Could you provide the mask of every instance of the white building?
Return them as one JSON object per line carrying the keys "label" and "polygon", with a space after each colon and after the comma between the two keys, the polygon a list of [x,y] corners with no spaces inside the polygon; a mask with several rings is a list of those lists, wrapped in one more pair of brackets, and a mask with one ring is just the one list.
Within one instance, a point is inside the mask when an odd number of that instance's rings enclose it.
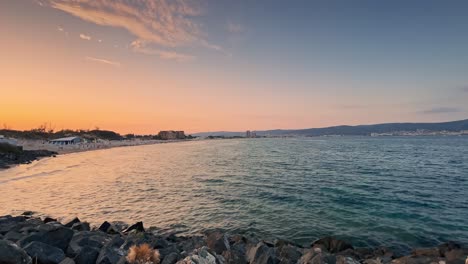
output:
{"label": "white building", "polygon": [[7,138],[2,135],[0,135],[0,143],[5,143],[15,146],[19,145],[18,144],[16,139],[8,138]]}
{"label": "white building", "polygon": [[72,145],[77,144],[83,141],[80,137],[73,136],[75,137],[68,137],[51,140],[47,141],[51,144],[58,145]]}

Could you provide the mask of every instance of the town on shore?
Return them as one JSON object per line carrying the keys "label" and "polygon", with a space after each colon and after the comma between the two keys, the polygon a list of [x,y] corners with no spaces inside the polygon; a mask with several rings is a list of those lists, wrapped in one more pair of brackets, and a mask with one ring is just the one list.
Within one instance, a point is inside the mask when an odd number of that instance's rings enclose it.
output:
{"label": "town on shore", "polygon": [[467,261],[468,249],[457,243],[449,241],[433,248],[419,248],[405,254],[399,254],[386,247],[372,248],[358,248],[342,240],[332,237],[321,238],[304,247],[286,240],[262,240],[255,237],[237,234],[232,234],[218,230],[207,231],[203,234],[191,236],[180,236],[173,233],[163,233],[156,227],[145,228],[143,221],[130,225],[120,222],[103,222],[100,226],[92,227],[78,218],[62,223],[51,217],[39,218],[32,210],[17,216],[8,215],[0,217],[0,263],[11,264],[17,263],[28,264],[38,263],[49,264],[86,264],[90,263],[103,264],[144,264],[275,264],[388,264],[463,264]]}

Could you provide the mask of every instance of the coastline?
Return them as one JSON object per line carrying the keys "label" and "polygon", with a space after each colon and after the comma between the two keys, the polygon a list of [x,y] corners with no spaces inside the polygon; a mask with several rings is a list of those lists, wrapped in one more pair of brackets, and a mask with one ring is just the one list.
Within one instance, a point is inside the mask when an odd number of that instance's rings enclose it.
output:
{"label": "coastline", "polygon": [[81,152],[85,152],[99,150],[122,147],[128,147],[148,145],[184,142],[188,140],[134,140],[112,141],[105,141],[97,143],[88,143],[62,146],[49,144],[42,140],[18,140],[18,145],[23,146],[23,152],[14,154],[6,154],[0,153],[0,170],[5,170],[17,165],[28,164],[36,160],[49,157],[54,157],[57,155],[61,155]]}
{"label": "coastline", "polygon": [[159,251],[159,262],[148,262],[146,263],[181,264],[197,263],[202,264],[221,264],[225,263],[240,264],[295,264],[314,264],[318,263],[339,264],[384,264],[388,263],[401,264],[433,263],[438,264],[464,264],[468,254],[468,249],[454,242],[447,242],[432,248],[417,248],[407,255],[399,255],[386,248],[357,248],[347,242],[331,237],[326,237],[311,242],[310,246],[305,247],[283,240],[268,241],[236,234],[231,234],[218,230],[209,231],[201,235],[189,236],[179,236],[175,234],[163,235],[157,227],[145,228],[142,221],[129,226],[121,222],[104,222],[99,226],[93,227],[77,218],[63,224],[50,217],[39,218],[32,212],[26,212],[18,216],[0,216],[0,263],[122,263],[130,263],[126,257],[131,247],[135,245],[148,244],[151,250]]}

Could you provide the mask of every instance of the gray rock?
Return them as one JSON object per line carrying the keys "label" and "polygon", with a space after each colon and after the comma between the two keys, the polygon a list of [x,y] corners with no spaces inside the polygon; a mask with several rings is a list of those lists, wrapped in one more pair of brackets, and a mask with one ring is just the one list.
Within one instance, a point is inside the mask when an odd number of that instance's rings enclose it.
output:
{"label": "gray rock", "polygon": [[72,230],[79,231],[90,231],[90,224],[86,222],[78,222],[80,223],[75,223],[71,228]]}
{"label": "gray rock", "polygon": [[0,240],[0,263],[3,264],[32,264],[32,260],[25,251],[12,242],[7,240]]}
{"label": "gray rock", "polygon": [[77,217],[76,217],[70,221],[63,226],[70,228],[74,225],[74,224],[79,223],[81,222],[79,218]]}
{"label": "gray rock", "polygon": [[57,222],[57,219],[49,217],[45,217],[43,221],[43,223]]}
{"label": "gray rock", "polygon": [[177,262],[179,264],[220,264],[220,263],[217,258],[216,259],[215,253],[211,253],[208,248],[205,246],[201,248],[194,251],[192,255],[189,256],[184,259]]}
{"label": "gray rock", "polygon": [[18,225],[19,223],[27,221],[25,216],[20,216],[14,217],[7,215],[9,216],[6,216],[0,217],[0,234],[4,235]]}
{"label": "gray rock", "polygon": [[250,264],[273,264],[278,263],[278,260],[276,256],[274,248],[268,246],[263,242],[261,242],[256,245],[249,248],[247,252],[247,260],[248,260]]}
{"label": "gray rock", "polygon": [[114,264],[118,262],[121,258],[121,257],[125,255],[126,251],[119,248],[124,244],[125,241],[120,237],[116,235],[112,240],[108,241],[102,248],[99,253],[96,263],[99,264]]}
{"label": "gray rock", "polygon": [[33,241],[24,247],[24,249],[27,253],[33,260],[37,261],[42,264],[57,264],[64,260],[65,256],[64,252],[60,249],[38,241]]}
{"label": "gray rock", "polygon": [[99,253],[99,249],[97,249],[93,247],[87,246],[83,246],[85,247],[81,247],[79,251],[73,259],[76,264],[82,264],[95,263],[98,257]]}
{"label": "gray rock", "polygon": [[125,233],[127,233],[134,230],[137,232],[145,232],[144,225],[143,227],[143,222],[139,221],[141,222],[138,222],[132,225],[123,231]]}
{"label": "gray rock", "polygon": [[276,247],[276,249],[277,258],[278,258],[280,263],[285,264],[296,264],[302,256],[302,251],[297,247],[293,245],[289,244],[282,244]]}
{"label": "gray rock", "polygon": [[4,239],[5,239],[15,242],[21,239],[24,235],[24,234],[18,232],[13,230],[9,231],[9,232],[5,234]]}
{"label": "gray rock", "polygon": [[219,231],[216,231],[206,234],[206,243],[208,247],[209,248],[218,254],[222,254],[225,251],[230,249],[230,245],[227,238],[226,234],[223,233]]}
{"label": "gray rock", "polygon": [[394,264],[439,264],[440,259],[438,257],[420,256],[405,256],[400,258],[399,258],[392,261],[391,263]]}
{"label": "gray rock", "polygon": [[68,258],[66,258],[59,263],[60,264],[75,264],[75,261],[73,259],[66,257]]}
{"label": "gray rock", "polygon": [[164,258],[161,264],[174,264],[178,261],[180,257],[178,253],[174,252],[171,252],[171,253],[164,257]]}
{"label": "gray rock", "polygon": [[331,253],[337,253],[343,251],[347,249],[353,249],[352,245],[342,240],[337,239],[332,237],[326,237],[313,242],[312,247],[320,247]]}
{"label": "gray rock", "polygon": [[58,225],[53,225],[49,224],[45,224],[40,226],[37,233],[34,233],[22,238],[18,242],[19,245],[23,247],[30,243],[30,242],[37,241],[56,247],[62,249],[62,251],[66,251],[69,243],[72,238],[74,233],[71,229]]}
{"label": "gray rock", "polygon": [[73,257],[74,257],[80,252],[82,247],[86,247],[86,246],[90,247],[95,248],[99,250],[111,239],[108,235],[100,232],[85,231],[81,232],[78,232],[74,234],[71,240],[67,249],[67,255]]}
{"label": "gray rock", "polygon": [[338,256],[336,260],[336,264],[361,264],[358,261],[351,257],[339,256]]}

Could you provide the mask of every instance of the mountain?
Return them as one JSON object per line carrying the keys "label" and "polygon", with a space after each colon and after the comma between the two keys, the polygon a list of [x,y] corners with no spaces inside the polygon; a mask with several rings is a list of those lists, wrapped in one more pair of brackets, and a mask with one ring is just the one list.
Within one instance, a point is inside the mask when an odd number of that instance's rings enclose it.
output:
{"label": "mountain", "polygon": [[[362,135],[360,136],[370,135],[373,133],[387,133],[401,131],[415,131],[419,130],[434,131],[447,131],[456,132],[466,130],[468,131],[468,119],[465,120],[436,123],[389,123],[369,125],[346,126],[346,125],[321,128],[298,129],[294,130],[284,130],[280,129],[274,130],[254,131],[261,136],[315,136],[338,135]],[[193,135],[201,137],[214,136],[224,136],[228,137],[245,135],[245,132],[232,132],[220,131],[218,132],[205,132],[193,134]]]}

